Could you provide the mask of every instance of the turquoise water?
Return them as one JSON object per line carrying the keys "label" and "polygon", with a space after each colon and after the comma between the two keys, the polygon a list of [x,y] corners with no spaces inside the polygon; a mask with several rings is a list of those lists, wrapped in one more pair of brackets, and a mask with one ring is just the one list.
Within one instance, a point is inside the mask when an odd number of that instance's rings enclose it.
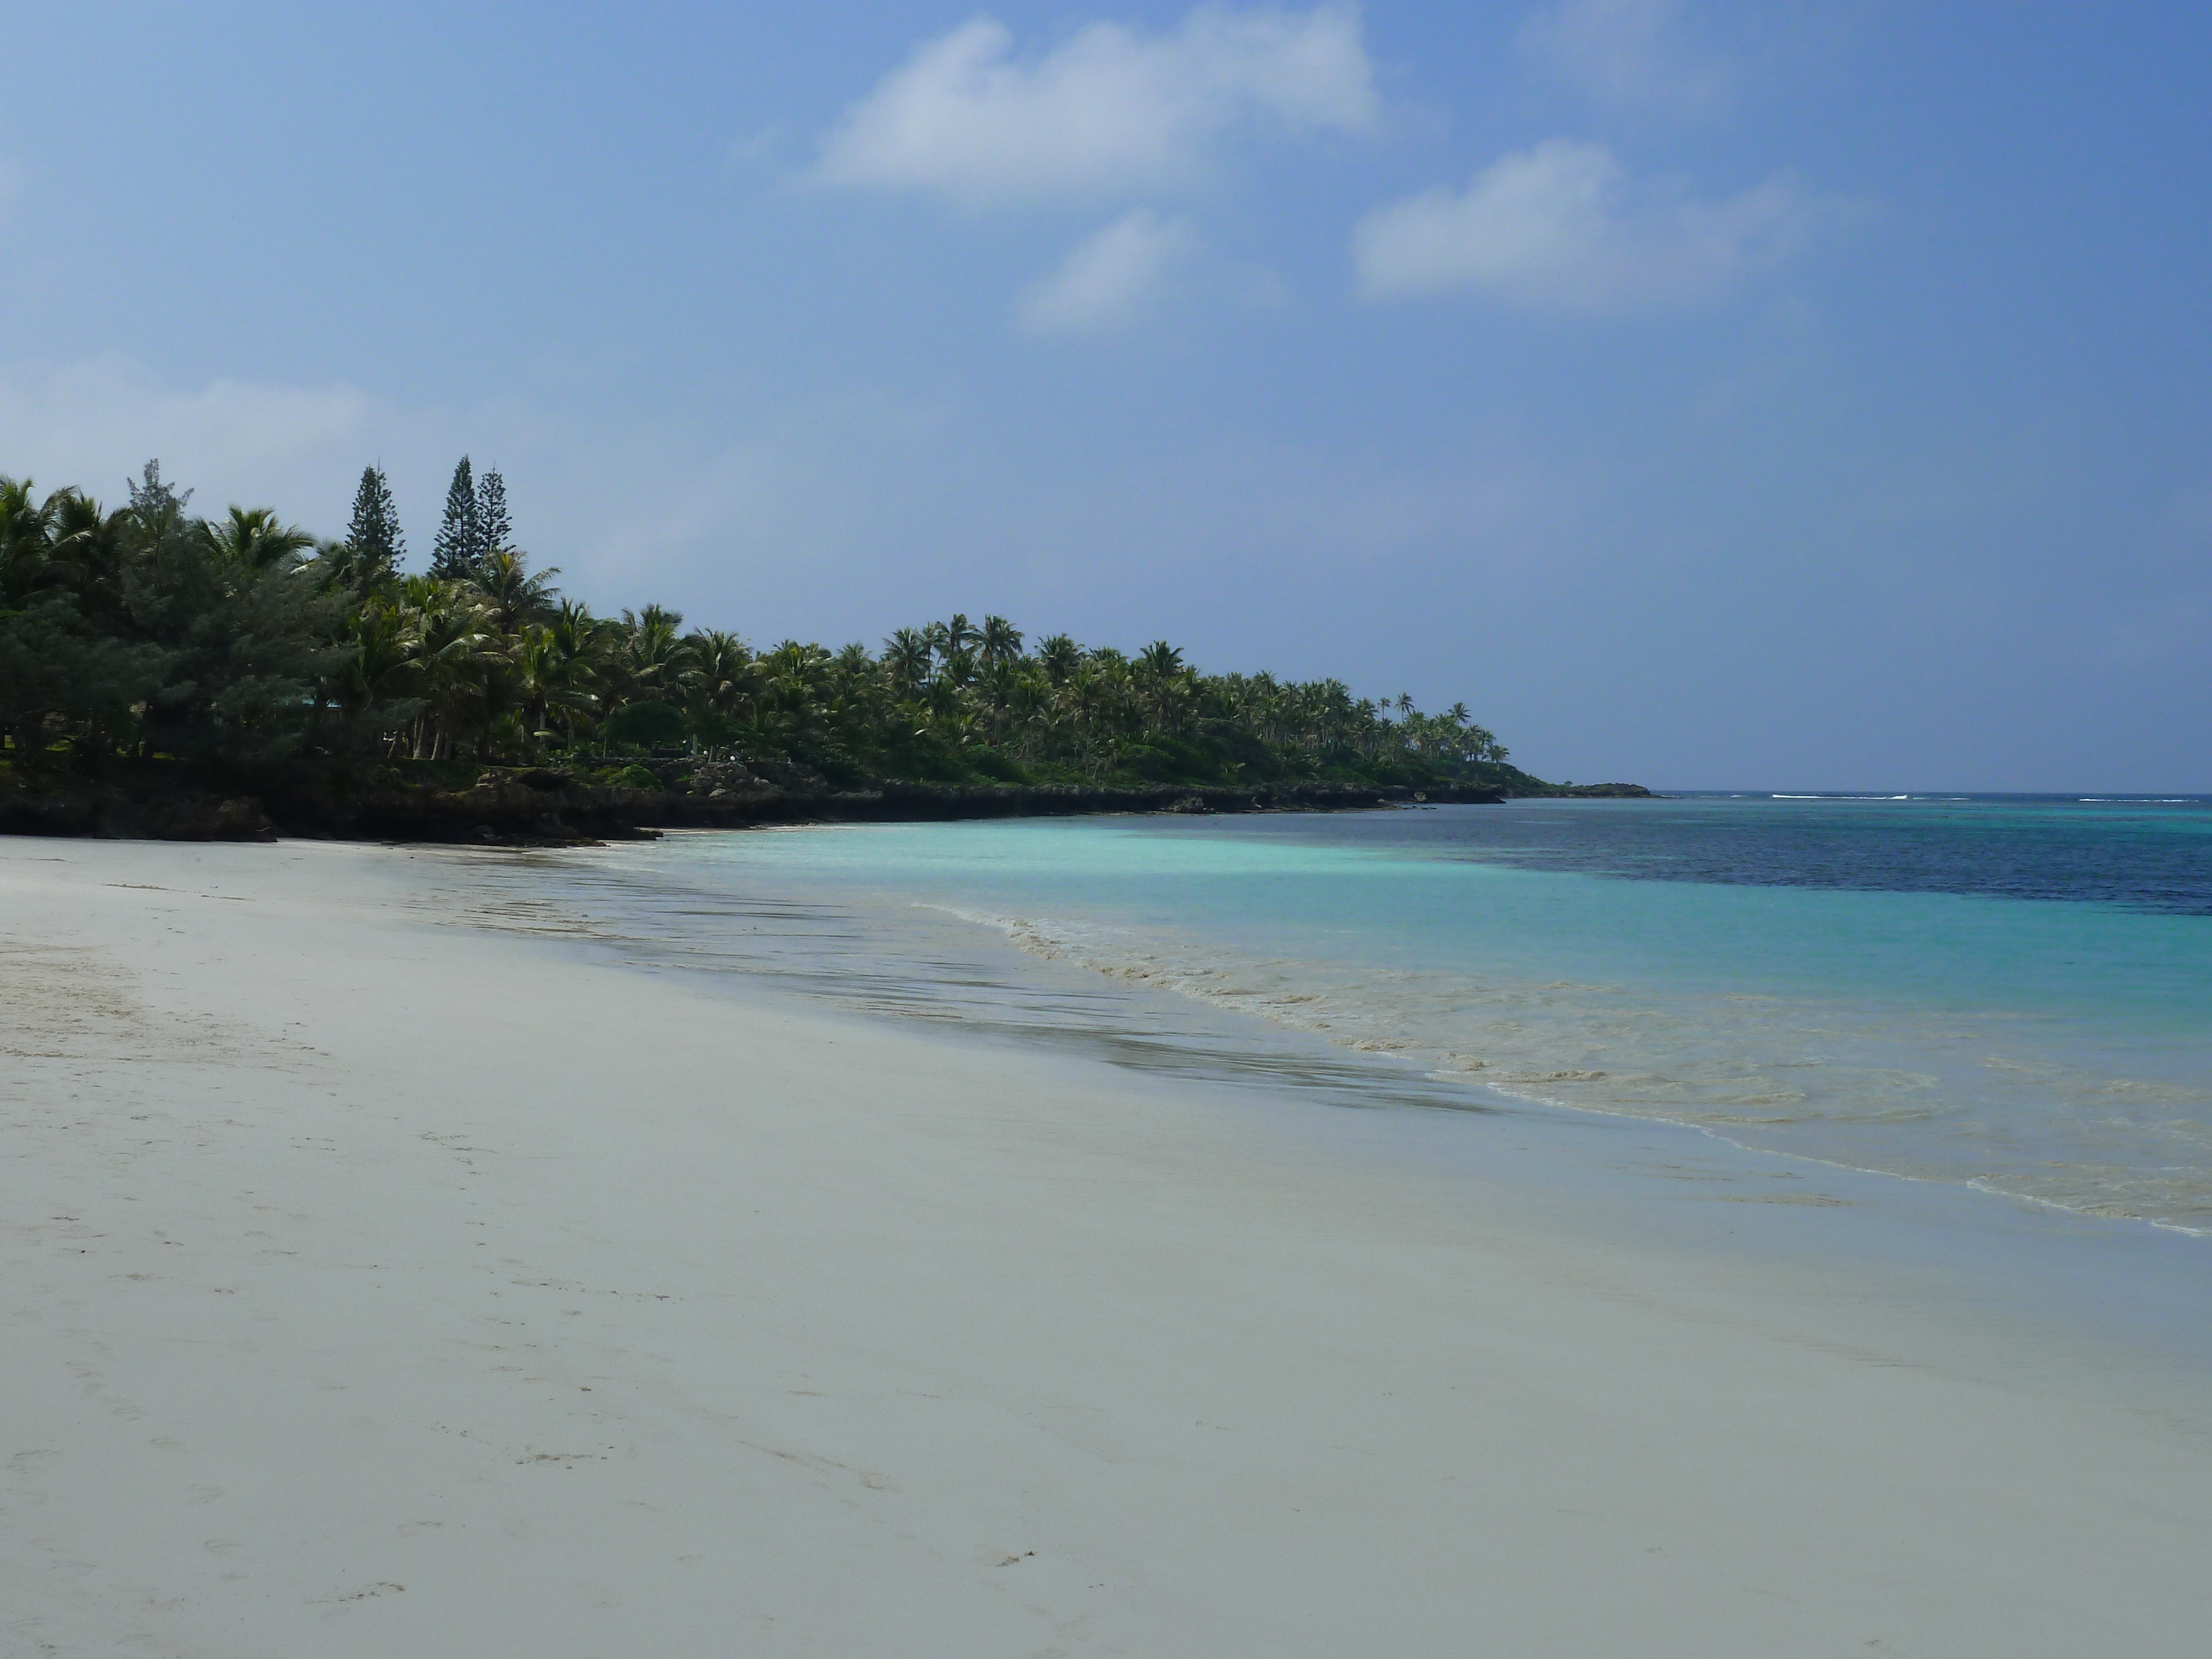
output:
{"label": "turquoise water", "polygon": [[884,950],[920,950],[917,921],[989,931],[1054,969],[1228,1010],[1252,1025],[1325,1039],[1386,1079],[1414,1073],[1531,1104],[1676,1120],[1756,1147],[2195,1230],[2212,1230],[2212,809],[2202,802],[1755,798],[1455,807],[1348,815],[1102,818],[859,827],[681,838],[655,859],[694,884],[851,918]]}

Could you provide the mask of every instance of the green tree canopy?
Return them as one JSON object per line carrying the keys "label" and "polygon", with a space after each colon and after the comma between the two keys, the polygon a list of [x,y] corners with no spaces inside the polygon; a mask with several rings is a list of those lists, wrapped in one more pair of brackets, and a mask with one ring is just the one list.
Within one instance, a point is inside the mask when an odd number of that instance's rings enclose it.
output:
{"label": "green tree canopy", "polygon": [[262,766],[305,753],[413,763],[588,763],[646,753],[804,768],[836,778],[1230,782],[1333,777],[1404,783],[1485,775],[1507,752],[1461,705],[1425,715],[1407,695],[1362,699],[1341,682],[1204,672],[1167,639],[1129,653],[1052,633],[1031,649],[1009,618],[963,613],[893,632],[878,651],[786,639],[757,653],[737,632],[690,627],[678,611],[653,604],[605,619],[561,592],[514,544],[503,480],[456,465],[429,574],[403,574],[398,513],[381,470],[364,468],[344,541],[320,544],[268,507],[233,507],[210,521],[150,461],[113,512],[75,489],[40,495],[28,482],[0,478],[0,731],[16,764],[97,763],[103,756],[164,754]]}

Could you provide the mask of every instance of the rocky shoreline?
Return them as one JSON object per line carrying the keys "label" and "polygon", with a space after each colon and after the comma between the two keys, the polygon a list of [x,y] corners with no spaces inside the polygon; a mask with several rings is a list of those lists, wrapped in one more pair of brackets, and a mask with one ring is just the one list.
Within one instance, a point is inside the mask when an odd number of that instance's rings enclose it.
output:
{"label": "rocky shoreline", "polygon": [[848,790],[800,768],[749,768],[732,763],[629,762],[613,780],[544,769],[489,769],[460,788],[373,778],[336,787],[330,781],[281,783],[234,792],[143,772],[33,787],[0,784],[0,833],[186,841],[258,840],[292,837],[512,846],[552,846],[649,836],[671,829],[732,829],[801,823],[932,821],[1103,813],[1236,813],[1273,811],[1347,811],[1433,803],[1497,804],[1517,795],[1649,795],[1642,787],[1457,783],[1415,787],[1339,781],[1296,781],[1223,787],[1168,783],[1127,786],[951,784],[883,780]]}

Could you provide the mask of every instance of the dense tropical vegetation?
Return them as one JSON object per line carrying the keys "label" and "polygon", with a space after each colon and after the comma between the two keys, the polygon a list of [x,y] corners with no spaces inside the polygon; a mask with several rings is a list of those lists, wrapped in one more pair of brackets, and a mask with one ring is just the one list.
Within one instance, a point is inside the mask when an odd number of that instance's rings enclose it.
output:
{"label": "dense tropical vegetation", "polygon": [[844,787],[872,778],[1012,782],[1230,782],[1330,778],[1417,785],[1500,771],[1507,751],[1460,706],[1425,714],[1408,698],[1358,698],[1343,683],[1201,672],[1164,640],[1131,653],[1054,635],[1033,641],[998,615],[901,629],[875,649],[783,641],[762,648],[654,605],[607,618],[568,599],[514,545],[502,480],[457,467],[428,572],[410,573],[390,489],[378,468],[365,471],[345,538],[320,542],[262,507],[201,518],[152,462],[113,509],[73,488],[39,495],[29,481],[0,478],[0,729],[14,769],[96,769],[135,757],[167,757],[249,776],[261,769],[345,758],[421,774],[490,765],[597,767],[655,755],[800,767]]}

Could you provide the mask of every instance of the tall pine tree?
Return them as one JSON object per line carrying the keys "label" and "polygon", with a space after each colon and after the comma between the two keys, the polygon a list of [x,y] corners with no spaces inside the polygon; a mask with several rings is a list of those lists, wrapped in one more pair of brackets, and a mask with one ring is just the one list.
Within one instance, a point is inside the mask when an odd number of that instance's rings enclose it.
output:
{"label": "tall pine tree", "polygon": [[495,469],[486,468],[477,484],[477,569],[482,572],[494,556],[511,550],[512,531],[503,478]]}
{"label": "tall pine tree", "polygon": [[353,568],[364,586],[392,574],[404,552],[404,540],[396,513],[396,506],[386,475],[374,465],[364,470],[355,499],[346,538]]}
{"label": "tall pine tree", "polygon": [[434,541],[430,574],[448,580],[472,580],[480,568],[482,544],[478,499],[469,459],[465,454],[457,465],[450,484],[442,521]]}

